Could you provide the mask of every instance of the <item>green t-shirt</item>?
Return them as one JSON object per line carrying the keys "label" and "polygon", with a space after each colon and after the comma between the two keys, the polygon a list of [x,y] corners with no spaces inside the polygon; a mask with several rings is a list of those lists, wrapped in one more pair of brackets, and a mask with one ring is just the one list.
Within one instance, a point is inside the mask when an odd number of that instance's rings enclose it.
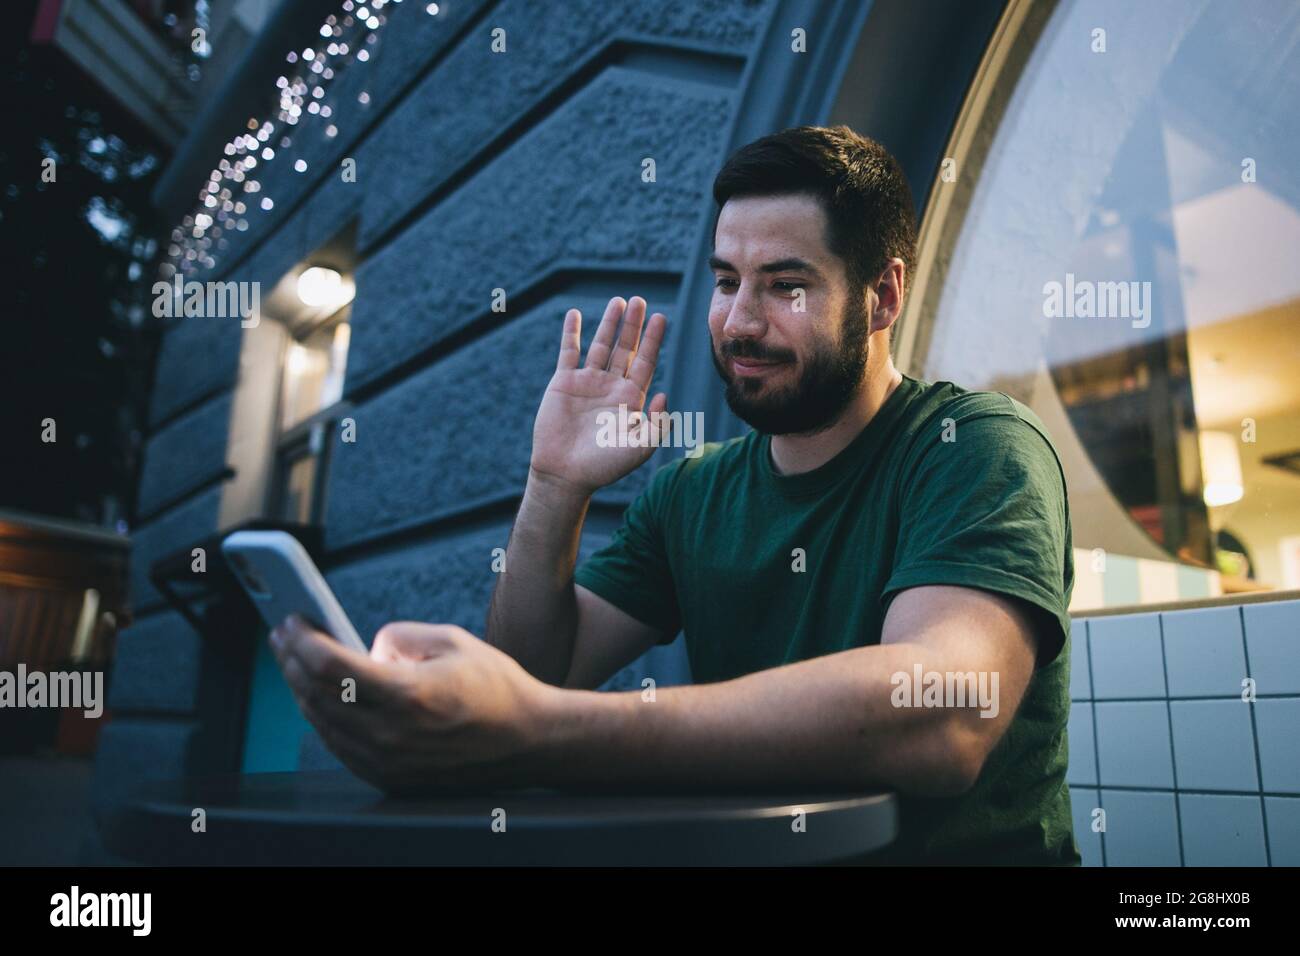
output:
{"label": "green t-shirt", "polygon": [[815,470],[795,475],[778,475],[770,461],[770,437],[753,432],[727,442],[706,444],[698,458],[681,458],[661,467],[627,510],[611,541],[577,569],[574,581],[672,638],[683,630],[694,682],[708,683],[879,642],[889,602],[902,589],[922,585],[961,585],[998,592],[1028,601],[1038,628],[1038,666],[1015,716],[972,789],[956,798],[929,798],[900,794],[900,834],[893,846],[863,862],[1077,864],[1066,775],[1070,644],[1068,606],[1074,578],[1071,534],[1063,472],[1044,425],[1030,409],[1004,393],[968,390],[948,382],[931,383],[905,375],[870,422],[844,450]]}

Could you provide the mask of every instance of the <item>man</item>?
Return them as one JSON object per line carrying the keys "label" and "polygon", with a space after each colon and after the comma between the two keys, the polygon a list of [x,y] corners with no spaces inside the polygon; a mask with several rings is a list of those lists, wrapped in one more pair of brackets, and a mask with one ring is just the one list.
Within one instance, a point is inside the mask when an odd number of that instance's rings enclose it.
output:
{"label": "man", "polygon": [[[1047,433],[1034,413],[1006,395],[920,381],[894,369],[888,345],[915,258],[912,200],[899,166],[883,148],[845,128],[802,127],[767,136],[733,154],[715,180],[714,291],[708,324],[713,358],[732,410],[755,430],[659,468],[607,546],[574,572],[581,528],[591,495],[649,460],[651,418],[632,423],[638,442],[596,441],[601,414],[644,407],[667,321],[638,298],[611,300],[583,360],[577,309],[566,314],[557,367],[537,414],[529,478],[489,613],[486,643],[453,627],[398,623],[381,629],[368,659],[296,624],[277,631],[272,641],[301,705],[331,748],[360,775],[392,791],[504,783],[690,786],[892,788],[900,793],[901,837],[877,862],[1079,864],[1066,788],[1071,540],[1063,474]],[[592,692],[618,669],[683,630],[695,684],[644,694]],[[345,675],[358,678],[358,703],[340,704],[337,688]],[[651,415],[667,409],[662,392],[648,404]]]}

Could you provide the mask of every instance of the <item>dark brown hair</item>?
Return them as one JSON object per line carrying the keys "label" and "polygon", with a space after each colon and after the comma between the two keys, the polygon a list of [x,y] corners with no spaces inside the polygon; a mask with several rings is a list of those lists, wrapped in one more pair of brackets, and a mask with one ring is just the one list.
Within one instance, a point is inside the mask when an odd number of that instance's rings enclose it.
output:
{"label": "dark brown hair", "polygon": [[713,182],[713,195],[718,207],[714,222],[714,239],[722,206],[731,198],[809,193],[820,200],[829,221],[827,247],[845,262],[850,289],[864,290],[875,282],[890,258],[902,258],[910,278],[916,257],[915,213],[910,188],[899,163],[883,146],[843,125],[832,127],[799,126],[776,132],[743,146],[727,159]]}

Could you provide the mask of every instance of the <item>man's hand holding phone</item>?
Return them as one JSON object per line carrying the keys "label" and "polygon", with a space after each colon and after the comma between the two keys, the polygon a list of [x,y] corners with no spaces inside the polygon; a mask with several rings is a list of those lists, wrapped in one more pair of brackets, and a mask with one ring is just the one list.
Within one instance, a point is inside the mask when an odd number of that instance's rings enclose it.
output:
{"label": "man's hand holding phone", "polygon": [[271,648],[300,708],[333,753],[358,776],[386,792],[396,794],[489,787],[530,778],[541,766],[537,759],[548,732],[551,697],[559,691],[533,678],[513,659],[457,626],[394,621],[378,631],[368,656],[348,648],[294,616],[271,631]]}

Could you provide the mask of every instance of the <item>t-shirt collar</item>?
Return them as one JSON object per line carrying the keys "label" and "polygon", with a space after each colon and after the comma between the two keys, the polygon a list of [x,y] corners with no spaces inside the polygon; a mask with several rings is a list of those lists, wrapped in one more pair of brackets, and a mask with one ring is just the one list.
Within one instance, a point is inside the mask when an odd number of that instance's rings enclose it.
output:
{"label": "t-shirt collar", "polygon": [[903,372],[901,381],[858,435],[843,449],[832,458],[811,471],[790,475],[782,475],[776,471],[771,458],[771,434],[761,434],[756,446],[763,481],[770,483],[778,492],[788,497],[802,497],[819,493],[831,487],[848,474],[857,470],[879,446],[881,439],[922,383]]}

